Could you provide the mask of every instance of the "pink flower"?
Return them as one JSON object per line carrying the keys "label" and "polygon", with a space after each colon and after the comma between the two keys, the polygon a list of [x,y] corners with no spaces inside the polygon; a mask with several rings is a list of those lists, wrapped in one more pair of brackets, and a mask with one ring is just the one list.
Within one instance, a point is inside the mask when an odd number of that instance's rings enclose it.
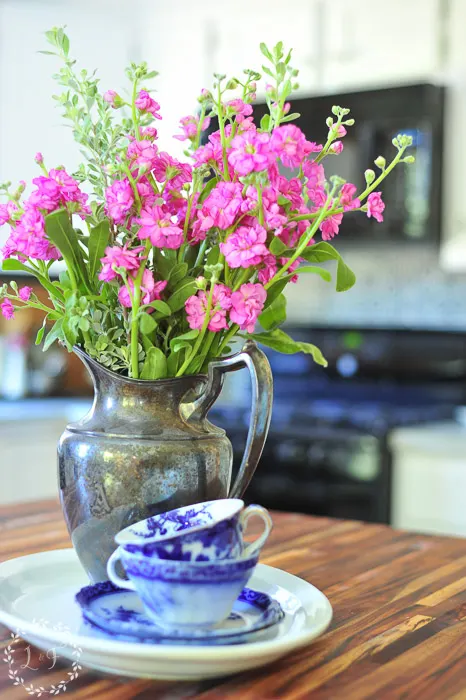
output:
{"label": "pink flower", "polygon": [[245,330],[249,333],[253,332],[258,317],[262,311],[267,297],[267,292],[261,284],[247,283],[241,286],[240,289],[232,294],[231,299],[230,319],[239,326],[241,330]]}
{"label": "pink flower", "polygon": [[319,227],[322,233],[322,239],[325,241],[331,240],[334,236],[338,234],[339,230],[339,226],[342,222],[343,214],[335,214],[330,216],[321,223]]}
{"label": "pink flower", "polygon": [[314,189],[318,187],[323,187],[325,180],[325,173],[323,165],[319,164],[314,161],[305,161],[303,165],[303,170],[304,174],[307,179],[307,187],[310,189]]}
{"label": "pink flower", "polygon": [[142,206],[142,208],[153,205],[157,197],[151,184],[147,178],[143,177],[137,182],[136,186]]}
{"label": "pink flower", "polygon": [[189,164],[181,162],[173,158],[167,152],[160,152],[153,162],[152,171],[156,180],[161,183],[168,181],[173,189],[181,189],[182,185],[192,181],[192,168]]}
{"label": "pink flower", "polygon": [[110,89],[103,94],[103,98],[105,102],[106,102],[114,109],[118,108],[119,104],[118,105],[118,101],[121,101],[121,99],[116,91]]}
{"label": "pink flower", "polygon": [[87,200],[87,195],[81,192],[78,182],[73,178],[63,169],[56,170],[52,169],[49,173],[50,178],[58,183],[60,190],[61,199],[66,202],[80,202],[84,204]]}
{"label": "pink flower", "polygon": [[135,101],[136,108],[143,112],[150,113],[154,118],[159,119],[163,118],[158,114],[158,110],[160,110],[160,106],[149,94],[146,90],[140,90],[138,96]]}
{"label": "pink flower", "polygon": [[51,260],[60,258],[60,252],[48,240],[45,235],[45,221],[41,212],[29,205],[25,212],[18,221],[15,228],[11,229],[9,237],[3,249],[3,257],[6,258],[16,255],[21,258],[29,257],[34,259]]}
{"label": "pink flower", "polygon": [[256,222],[253,227],[243,226],[238,227],[232,234],[230,234],[224,243],[220,243],[220,250],[225,256],[227,262],[230,268],[237,268],[241,267],[246,268],[260,264],[269,253],[265,243],[267,237],[266,230]]}
{"label": "pink flower", "polygon": [[145,207],[141,212],[140,218],[134,221],[141,226],[138,232],[139,239],[145,239],[150,238],[153,246],[160,248],[178,249],[183,242],[183,230],[171,221],[170,212],[165,212],[161,206]]}
{"label": "pink flower", "polygon": [[142,139],[148,139],[153,140],[157,138],[158,134],[157,129],[152,126],[148,126],[142,129],[141,128],[140,134]]}
{"label": "pink flower", "polygon": [[226,105],[236,116],[236,121],[239,125],[244,122],[246,118],[252,115],[253,109],[251,105],[246,103],[242,99],[239,98],[228,101]]}
{"label": "pink flower", "polygon": [[340,203],[344,208],[345,211],[351,210],[360,207],[360,199],[354,198],[357,188],[354,184],[350,183],[345,183],[341,189],[340,194]]}
{"label": "pink flower", "polygon": [[[231,306],[231,290],[223,284],[217,284],[214,288],[212,296],[212,302],[209,321],[207,328],[213,332],[217,332],[223,329],[227,328],[226,316],[226,312]],[[193,329],[202,329],[206,316],[208,304],[208,293],[202,290],[195,295],[189,297],[185,304],[186,313],[189,326]]]}
{"label": "pink flower", "polygon": [[202,207],[203,226],[201,224],[201,230],[207,230],[215,226],[225,230],[232,225],[241,208],[242,202],[242,185],[239,183],[225,182],[219,182],[206,199]]}
{"label": "pink flower", "polygon": [[140,140],[142,141],[133,140],[129,145],[127,149],[127,157],[130,162],[131,168],[144,168],[147,170],[151,170],[157,157],[158,148],[154,143],[147,139]]}
{"label": "pink flower", "polygon": [[385,208],[385,204],[382,200],[381,192],[373,192],[368,196],[367,203],[367,217],[374,217],[379,223],[383,221],[383,212]]}
{"label": "pink flower", "polygon": [[335,154],[339,154],[343,151],[344,147],[343,143],[340,141],[335,141],[335,142],[331,144],[329,148],[329,152]]}
{"label": "pink flower", "polygon": [[[180,124],[183,134],[175,135],[174,138],[181,141],[190,140],[196,138],[199,126],[199,117],[191,115],[184,117],[180,120]],[[210,123],[210,117],[205,117],[201,126],[201,131],[205,130],[209,127]]]}
{"label": "pink flower", "polygon": [[128,243],[122,247],[116,246],[108,246],[105,250],[105,256],[101,258],[102,265],[102,269],[99,275],[100,280],[108,282],[119,276],[115,268],[123,268],[128,271],[135,271],[139,269],[141,263],[141,259],[139,253],[144,250],[144,246],[140,246],[128,251]]}
{"label": "pink flower", "polygon": [[270,149],[270,138],[268,134],[264,133],[260,133],[253,130],[248,130],[243,133],[234,137],[231,143],[231,150],[228,156],[228,161],[238,175],[245,176],[252,172],[259,172],[266,169],[273,159],[273,154]]}
{"label": "pink flower", "polygon": [[[141,285],[141,302],[144,304],[148,304],[157,299],[161,299],[161,294],[167,285],[167,281],[161,281],[155,282],[152,272],[146,269],[143,274]],[[126,285],[121,287],[118,293],[118,298],[121,305],[130,308],[132,305],[129,291]],[[131,276],[128,279],[128,283],[132,294],[134,291],[134,282]]]}
{"label": "pink flower", "polygon": [[27,302],[32,294],[33,290],[30,286],[24,286],[18,290],[18,295],[22,301]]}
{"label": "pink flower", "polygon": [[258,278],[260,283],[264,285],[266,284],[273,278],[277,271],[277,265],[276,260],[274,256],[270,254],[264,258],[262,262],[264,266],[258,273]]}
{"label": "pink flower", "polygon": [[51,178],[43,176],[41,176],[32,180],[32,183],[38,187],[32,193],[28,200],[27,205],[38,208],[47,212],[54,211],[60,207],[60,196],[61,194],[59,185],[57,181]]}
{"label": "pink flower", "polygon": [[12,303],[9,299],[5,298],[3,301],[0,305],[0,310],[2,314],[5,319],[10,320],[14,318],[14,307]]}
{"label": "pink flower", "polygon": [[105,211],[108,216],[117,224],[121,224],[125,222],[126,217],[129,213],[134,203],[134,194],[130,182],[126,178],[122,180],[116,180],[105,190],[105,198],[106,202]]}
{"label": "pink flower", "polygon": [[313,189],[308,189],[307,193],[308,193],[309,200],[312,205],[309,211],[313,212],[317,211],[325,205],[327,198],[326,191],[322,187],[318,187]]}
{"label": "pink flower", "polygon": [[10,201],[6,204],[0,204],[0,226],[5,224],[10,221],[13,213],[18,210],[17,205],[12,201]]}
{"label": "pink flower", "polygon": [[307,141],[303,132],[297,127],[291,124],[287,124],[275,128],[272,133],[271,142],[271,148],[286,167],[294,168],[299,166],[311,151],[311,144]]}

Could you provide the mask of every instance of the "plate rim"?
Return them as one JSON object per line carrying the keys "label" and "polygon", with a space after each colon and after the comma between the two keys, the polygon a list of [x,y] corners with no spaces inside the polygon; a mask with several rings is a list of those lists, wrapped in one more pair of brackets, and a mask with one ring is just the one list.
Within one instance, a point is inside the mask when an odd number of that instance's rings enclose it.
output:
{"label": "plate rim", "polygon": [[[262,658],[279,651],[281,655],[305,645],[323,634],[328,628],[333,618],[333,609],[330,602],[323,592],[306,580],[288,572],[269,565],[259,563],[256,569],[266,577],[276,572],[288,579],[295,580],[310,587],[320,597],[327,613],[325,622],[309,631],[305,631],[290,638],[273,639],[236,645],[215,646],[209,647],[209,658],[212,662],[239,659],[246,653],[257,658]],[[148,659],[157,658],[177,661],[181,656],[188,661],[193,661],[201,658],[205,660],[205,645],[154,645],[116,640],[106,640],[96,639],[76,633],[72,633],[73,641],[87,652],[96,652],[97,654],[118,655]],[[35,559],[39,561],[48,557],[79,565],[79,560],[73,547],[44,551],[9,559],[0,563],[0,586],[7,577],[19,572],[26,562]],[[69,643],[69,633],[52,630],[33,622],[20,620],[15,615],[0,608],[0,622],[12,630],[16,629],[23,633],[32,635],[36,638],[51,641],[52,636],[55,643]],[[46,629],[50,634],[43,636]]]}

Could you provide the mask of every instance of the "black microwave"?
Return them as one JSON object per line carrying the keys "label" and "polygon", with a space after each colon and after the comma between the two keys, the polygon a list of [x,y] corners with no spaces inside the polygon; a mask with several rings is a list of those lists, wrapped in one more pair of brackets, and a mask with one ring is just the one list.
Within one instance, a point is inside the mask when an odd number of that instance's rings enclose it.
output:
{"label": "black microwave", "polygon": [[[369,167],[379,173],[373,161],[381,154],[389,162],[396,152],[391,140],[399,133],[407,133],[413,137],[413,145],[409,152],[417,158],[414,164],[400,164],[384,181],[379,188],[387,204],[383,223],[378,223],[360,212],[346,213],[340,228],[339,242],[376,241],[417,242],[438,243],[440,239],[442,194],[442,170],[445,88],[430,84],[417,84],[395,87],[311,97],[291,100],[293,112],[298,112],[301,116],[293,123],[300,127],[309,140],[324,144],[328,131],[326,121],[334,104],[350,108],[355,124],[343,139],[344,149],[340,155],[327,157],[324,164],[327,177],[337,174],[356,185],[359,192],[365,188],[364,171]],[[265,104],[255,104],[254,116],[257,125],[267,108]]]}

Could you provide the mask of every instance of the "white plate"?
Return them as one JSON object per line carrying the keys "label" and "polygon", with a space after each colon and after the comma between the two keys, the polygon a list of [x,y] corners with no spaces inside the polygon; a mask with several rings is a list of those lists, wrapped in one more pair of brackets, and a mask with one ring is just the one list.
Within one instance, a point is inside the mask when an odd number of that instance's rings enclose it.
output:
{"label": "white plate", "polygon": [[[134,677],[170,680],[195,680],[231,674],[265,665],[300,647],[307,645],[326,630],[332,618],[332,608],[325,595],[309,583],[286,572],[264,565],[258,564],[248,586],[277,598],[285,613],[285,618],[265,641],[251,642],[239,645],[218,647],[149,645],[97,638],[86,632],[82,624],[81,612],[74,598],[77,591],[89,582],[73,549],[64,549],[34,554],[0,563],[0,621],[27,641],[46,651],[57,647],[59,655],[75,660],[76,647],[81,650],[80,663],[85,666],[105,672]],[[60,626],[66,626],[72,633],[59,631]]]}

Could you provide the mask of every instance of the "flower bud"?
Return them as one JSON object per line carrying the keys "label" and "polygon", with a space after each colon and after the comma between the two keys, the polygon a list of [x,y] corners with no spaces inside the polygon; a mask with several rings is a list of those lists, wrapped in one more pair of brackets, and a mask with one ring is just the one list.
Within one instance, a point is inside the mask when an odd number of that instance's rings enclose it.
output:
{"label": "flower bud", "polygon": [[289,104],[291,103],[285,103],[283,109],[283,114],[285,115],[289,113],[291,105]]}
{"label": "flower bud", "polygon": [[378,156],[375,160],[374,162],[376,166],[382,170],[384,170],[386,165],[386,159],[382,156]]}
{"label": "flower bud", "polygon": [[203,290],[205,290],[207,286],[207,281],[205,277],[201,276],[200,276],[196,278],[195,283],[197,288]]}
{"label": "flower bud", "polygon": [[35,155],[34,159],[37,164],[42,165],[43,163],[43,155],[41,152],[37,152]]}
{"label": "flower bud", "polygon": [[249,88],[252,91],[256,91],[257,87],[257,83],[254,81],[250,83]]}
{"label": "flower bud", "polygon": [[329,152],[335,154],[339,154],[343,151],[344,147],[342,142],[340,141],[334,141],[336,142],[332,143],[329,149]]}
{"label": "flower bud", "polygon": [[415,157],[411,155],[407,156],[403,159],[403,163],[404,162],[408,164],[411,164],[415,162]]}
{"label": "flower bud", "polygon": [[365,178],[366,184],[369,185],[375,180],[375,172],[371,169],[367,169],[364,174]]}
{"label": "flower bud", "polygon": [[113,109],[118,109],[124,105],[124,100],[120,97],[116,91],[112,90],[109,90],[104,93],[103,97],[104,101],[108,103]]}
{"label": "flower bud", "polygon": [[231,90],[235,89],[238,85],[238,82],[234,77],[227,82],[226,87],[227,90]]}
{"label": "flower bud", "polygon": [[334,123],[333,117],[329,116],[326,121],[326,124],[329,129],[331,129]]}

